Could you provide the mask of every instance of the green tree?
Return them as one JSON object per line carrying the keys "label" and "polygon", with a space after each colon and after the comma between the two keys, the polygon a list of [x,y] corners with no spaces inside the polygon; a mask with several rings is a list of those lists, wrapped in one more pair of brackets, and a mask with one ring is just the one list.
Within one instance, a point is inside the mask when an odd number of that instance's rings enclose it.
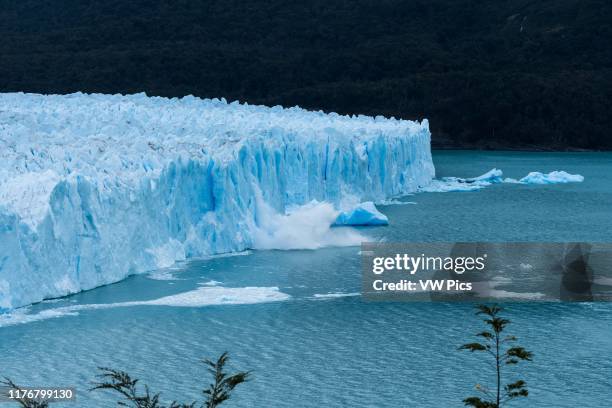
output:
{"label": "green tree", "polygon": [[[160,402],[160,393],[151,394],[148,385],[138,386],[139,379],[134,379],[126,372],[103,367],[98,368],[103,372],[97,377],[102,378],[100,382],[94,384],[93,390],[109,390],[118,392],[124,399],[117,402],[118,406],[137,408],[193,408],[197,407],[215,408],[230,398],[232,392],[236,386],[248,380],[251,372],[239,372],[232,374],[227,374],[224,370],[225,366],[229,359],[228,353],[224,352],[216,362],[207,359],[203,362],[209,366],[209,371],[214,375],[214,383],[202,392],[207,397],[202,405],[198,405],[194,402],[190,403],[179,403],[175,401],[166,406]],[[39,408],[37,405],[31,408]]]}
{"label": "green tree", "polygon": [[207,408],[215,408],[225,401],[230,398],[231,393],[236,386],[247,381],[250,376],[250,372],[240,372],[229,375],[224,371],[225,366],[229,360],[228,352],[224,352],[215,363],[209,359],[203,361],[209,366],[208,370],[214,376],[214,384],[210,384],[209,388],[202,392],[208,397],[204,406]]}
{"label": "green tree", "polygon": [[[165,408],[167,407],[159,402],[159,393],[151,394],[148,386],[138,387],[139,379],[132,379],[130,375],[126,372],[103,367],[98,368],[103,372],[97,376],[101,378],[101,382],[94,384],[93,390],[111,390],[120,394],[124,399],[124,401],[118,401],[116,405],[120,406],[138,408]],[[196,403],[186,404],[180,404],[173,401],[167,408],[194,408]]]}
{"label": "green tree", "polygon": [[474,396],[463,399],[464,405],[478,408],[500,408],[507,402],[516,398],[528,396],[527,384],[522,379],[502,386],[502,372],[504,367],[515,365],[522,361],[532,361],[533,354],[521,346],[511,345],[518,340],[513,336],[503,336],[504,329],[512,322],[498,315],[504,310],[496,305],[491,306],[479,305],[476,315],[484,315],[484,322],[491,328],[477,334],[482,340],[478,342],[468,343],[461,346],[458,350],[468,350],[472,352],[486,352],[494,359],[496,389],[492,391],[478,383],[475,388],[483,394],[484,398]]}

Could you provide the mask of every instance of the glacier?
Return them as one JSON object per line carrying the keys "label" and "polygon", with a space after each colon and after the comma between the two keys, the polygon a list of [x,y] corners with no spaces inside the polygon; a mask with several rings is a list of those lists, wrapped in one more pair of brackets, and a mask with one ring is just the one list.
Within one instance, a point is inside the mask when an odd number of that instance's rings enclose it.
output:
{"label": "glacier", "polygon": [[[320,206],[306,208],[332,224],[345,197],[376,202],[412,192],[428,184],[434,176],[428,123],[376,117],[339,115],[294,108],[256,106],[216,99],[151,97],[141,94],[123,96],[95,94],[48,95],[0,93],[0,309],[9,309],[119,281],[127,276],[169,266],[181,260],[257,248],[275,247],[279,240],[297,239],[298,235],[283,226],[285,220],[298,223],[309,217],[288,214],[287,209],[317,201]],[[347,232],[335,238],[355,241],[360,238]],[[313,233],[329,233],[323,228]]]}

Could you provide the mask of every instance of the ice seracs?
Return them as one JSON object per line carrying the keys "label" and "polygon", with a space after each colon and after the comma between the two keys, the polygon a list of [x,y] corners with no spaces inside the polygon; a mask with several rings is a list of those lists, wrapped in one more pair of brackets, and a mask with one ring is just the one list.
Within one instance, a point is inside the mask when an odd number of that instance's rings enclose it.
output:
{"label": "ice seracs", "polygon": [[[0,308],[11,308],[114,282],[132,274],[168,266],[175,261],[256,247],[277,247],[280,237],[295,236],[295,232],[281,226],[288,208],[307,204],[314,200],[339,209],[344,196],[356,197],[359,202],[377,201],[416,191],[419,186],[428,185],[433,176],[428,123],[361,116],[346,116],[307,111],[299,108],[265,107],[190,97],[171,99],[133,95],[43,95],[11,93],[0,95]],[[316,234],[324,233],[325,239],[356,240],[356,236],[329,235],[325,228],[312,228],[313,239],[306,241],[315,248]],[[338,214],[322,206],[314,212],[332,223]],[[305,220],[296,215],[289,221],[299,223]],[[271,220],[268,209],[282,217]]]}

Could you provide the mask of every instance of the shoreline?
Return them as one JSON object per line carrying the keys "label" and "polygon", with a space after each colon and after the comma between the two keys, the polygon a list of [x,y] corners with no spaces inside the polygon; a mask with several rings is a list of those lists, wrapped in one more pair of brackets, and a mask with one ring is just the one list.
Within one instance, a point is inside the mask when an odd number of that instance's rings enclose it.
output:
{"label": "shoreline", "polygon": [[477,145],[457,145],[437,144],[432,141],[431,148],[432,151],[439,150],[443,151],[458,150],[456,151],[464,150],[493,151],[529,152],[567,153],[581,153],[594,152],[601,153],[612,152],[612,149],[608,150],[604,149],[591,149],[568,147],[557,148],[546,146],[518,146],[496,145],[481,146]]}

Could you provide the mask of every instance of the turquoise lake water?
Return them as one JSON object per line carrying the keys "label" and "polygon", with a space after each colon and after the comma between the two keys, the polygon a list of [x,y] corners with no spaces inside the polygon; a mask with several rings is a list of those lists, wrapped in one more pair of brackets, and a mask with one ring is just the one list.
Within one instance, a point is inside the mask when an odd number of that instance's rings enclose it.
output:
{"label": "turquoise lake water", "polygon": [[[368,303],[360,298],[361,278],[359,247],[301,251],[254,251],[246,255],[196,261],[168,271],[131,277],[125,281],[18,311],[11,319],[0,319],[0,374],[26,386],[76,386],[78,402],[52,405],[56,407],[114,407],[115,396],[104,392],[88,392],[99,365],[125,370],[161,393],[164,400],[196,401],[210,380],[200,360],[229,350],[234,368],[253,371],[253,381],[239,387],[226,407],[462,407],[461,399],[474,394],[473,387],[493,377],[485,356],[456,351],[458,346],[471,340],[483,327],[469,304],[425,303]],[[508,177],[519,178],[531,171],[563,170],[584,175],[584,183],[545,186],[500,184],[476,192],[424,193],[402,198],[417,204],[380,206],[391,222],[388,227],[363,228],[361,232],[373,240],[404,241],[612,241],[612,153],[434,152],[437,176],[475,177],[497,166]],[[512,324],[508,327],[535,356],[534,361],[521,366],[521,377],[528,382],[530,397],[509,406],[550,407],[600,407],[612,401],[612,304],[521,303],[505,305]],[[190,307],[155,305],[155,299],[185,293],[197,296],[204,283],[218,287],[277,287],[278,301],[254,304]]]}

